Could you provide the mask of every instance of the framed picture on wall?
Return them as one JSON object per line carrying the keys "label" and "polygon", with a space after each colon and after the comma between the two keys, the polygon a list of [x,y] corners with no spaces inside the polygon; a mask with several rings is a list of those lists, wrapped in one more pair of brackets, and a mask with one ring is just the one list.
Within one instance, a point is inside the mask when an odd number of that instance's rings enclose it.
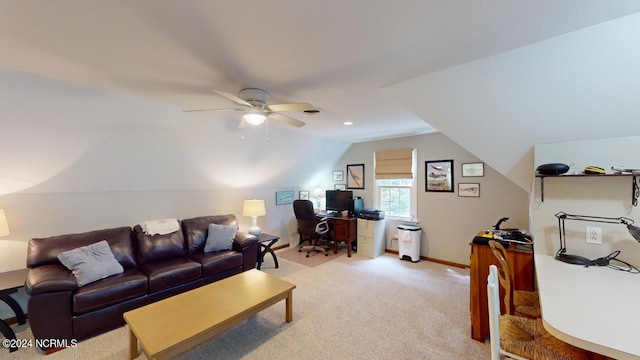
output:
{"label": "framed picture on wall", "polygon": [[436,192],[454,192],[453,185],[454,173],[453,160],[438,160],[436,161],[425,161],[425,175],[426,179],[425,184],[425,191]]}
{"label": "framed picture on wall", "polygon": [[474,163],[463,163],[462,166],[462,177],[480,177],[484,176],[484,163],[482,162],[478,162]]}
{"label": "framed picture on wall", "polygon": [[347,183],[346,185],[347,189],[364,189],[365,187],[364,180],[365,182],[364,173],[364,164],[351,164],[346,166],[347,179]]}
{"label": "framed picture on wall", "polygon": [[480,197],[480,184],[478,183],[458,183],[458,196],[461,197]]}
{"label": "framed picture on wall", "polygon": [[276,205],[281,205],[292,204],[294,199],[294,191],[290,190],[292,191],[277,191],[276,194]]}
{"label": "framed picture on wall", "polygon": [[302,200],[309,200],[309,191],[300,191],[299,194],[299,199]]}
{"label": "framed picture on wall", "polygon": [[344,190],[342,191],[346,190],[346,184],[335,184],[334,187],[335,190]]}
{"label": "framed picture on wall", "polygon": [[337,170],[332,172],[332,180],[335,181],[344,181],[343,171],[341,170]]}

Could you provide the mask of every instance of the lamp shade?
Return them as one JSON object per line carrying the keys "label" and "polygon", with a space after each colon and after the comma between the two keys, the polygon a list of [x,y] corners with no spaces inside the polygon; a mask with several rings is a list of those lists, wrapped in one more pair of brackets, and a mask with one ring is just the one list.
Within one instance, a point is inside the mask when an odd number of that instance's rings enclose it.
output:
{"label": "lamp shade", "polygon": [[257,200],[245,200],[243,208],[243,216],[250,216],[252,220],[252,226],[248,229],[249,234],[259,237],[261,234],[261,229],[257,225],[257,217],[266,215],[265,205],[264,200]]}
{"label": "lamp shade", "polygon": [[265,204],[264,200],[257,200],[245,200],[243,208],[243,216],[262,216],[266,215]]}
{"label": "lamp shade", "polygon": [[8,224],[5,213],[3,209],[0,209],[0,237],[2,237],[10,235],[10,232]]}
{"label": "lamp shade", "polygon": [[320,198],[324,196],[325,196],[325,191],[320,187],[318,187],[314,189],[313,193],[313,197],[316,198]]}

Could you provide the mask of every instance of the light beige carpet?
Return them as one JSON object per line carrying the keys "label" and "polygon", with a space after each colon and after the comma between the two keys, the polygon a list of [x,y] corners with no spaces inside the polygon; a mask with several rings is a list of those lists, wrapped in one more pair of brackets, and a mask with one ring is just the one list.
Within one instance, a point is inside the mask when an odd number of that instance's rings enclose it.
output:
{"label": "light beige carpet", "polygon": [[[297,263],[306,266],[311,267],[315,267],[319,265],[343,255],[346,256],[346,249],[339,249],[338,253],[334,255],[333,250],[330,250],[328,256],[325,256],[324,252],[320,252],[312,251],[307,259],[306,255],[306,251],[298,252],[298,246],[292,246],[275,252],[278,259],[283,258]],[[267,262],[267,256],[265,256],[265,262]]]}
{"label": "light beige carpet", "polygon": [[[345,254],[312,269],[280,257],[280,269],[274,269],[272,263],[266,262],[264,271],[286,279],[297,286],[293,293],[293,321],[286,324],[284,301],[261,312],[244,323],[181,355],[179,359],[261,360],[268,359],[402,359],[466,360],[488,359],[490,355],[489,344],[472,340],[470,336],[469,297],[469,270],[451,267],[426,261],[415,263],[398,260],[397,255],[387,254],[375,259],[366,259],[355,254],[350,259]],[[12,360],[37,359],[47,360],[102,359],[107,360],[128,359],[128,328],[125,326],[102,335],[80,342],[78,347],[64,350],[45,356],[30,347],[10,354],[0,347],[0,358]],[[14,327],[19,338],[28,339],[33,338],[27,325]],[[143,353],[138,359],[148,359]]]}

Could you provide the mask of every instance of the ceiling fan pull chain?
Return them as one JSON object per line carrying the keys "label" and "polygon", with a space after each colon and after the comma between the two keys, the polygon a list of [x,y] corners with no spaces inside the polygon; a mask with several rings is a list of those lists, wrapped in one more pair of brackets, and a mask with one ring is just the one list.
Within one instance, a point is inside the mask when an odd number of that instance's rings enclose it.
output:
{"label": "ceiling fan pull chain", "polygon": [[244,120],[245,119],[241,118],[241,122],[240,126],[241,130],[241,140],[244,141]]}
{"label": "ceiling fan pull chain", "polygon": [[269,121],[267,116],[265,123],[265,129],[266,133],[265,142],[268,142],[269,140],[268,136],[269,134]]}

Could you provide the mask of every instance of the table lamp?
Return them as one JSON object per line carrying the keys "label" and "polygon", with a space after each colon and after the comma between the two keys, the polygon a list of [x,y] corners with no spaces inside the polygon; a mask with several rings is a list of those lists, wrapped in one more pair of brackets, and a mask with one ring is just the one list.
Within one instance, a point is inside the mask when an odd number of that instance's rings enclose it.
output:
{"label": "table lamp", "polygon": [[3,209],[0,209],[0,238],[3,237],[10,235],[10,232],[8,224],[5,213]]}
{"label": "table lamp", "polygon": [[320,187],[318,187],[314,189],[313,193],[313,197],[317,199],[318,203],[317,209],[318,207],[318,210],[321,206],[321,198],[326,195],[325,194],[324,190]]}
{"label": "table lamp", "polygon": [[261,229],[257,225],[257,217],[266,215],[265,205],[264,200],[245,200],[243,208],[243,216],[250,216],[252,220],[252,225],[248,231],[248,233],[257,237],[261,235]]}

